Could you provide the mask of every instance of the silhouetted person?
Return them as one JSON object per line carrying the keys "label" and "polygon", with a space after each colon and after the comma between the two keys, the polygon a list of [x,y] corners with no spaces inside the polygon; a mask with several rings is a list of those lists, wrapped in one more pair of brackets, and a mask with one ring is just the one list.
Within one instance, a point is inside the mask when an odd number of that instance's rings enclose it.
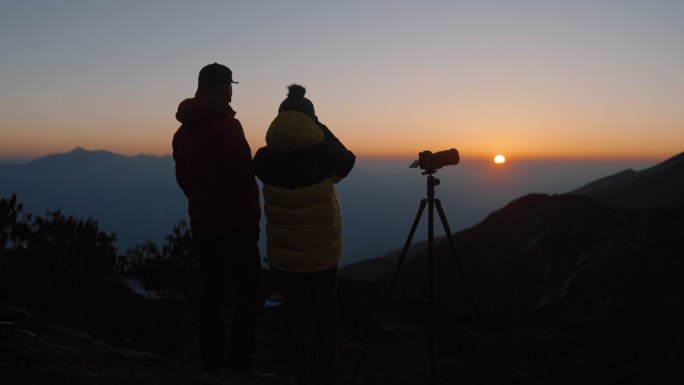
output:
{"label": "silhouetted person", "polygon": [[[180,102],[176,117],[182,124],[173,137],[173,152],[177,181],[187,198],[192,236],[198,255],[201,278],[199,333],[203,373],[200,383],[225,383],[227,376],[251,380],[271,380],[275,375],[260,373],[254,366],[255,340],[255,321],[264,304],[264,295],[258,246],[260,213],[258,188],[253,169],[250,148],[245,138],[242,127],[230,105],[232,94],[232,72],[228,67],[215,63],[203,67],[199,73],[198,86],[195,97]],[[222,319],[223,291],[229,273],[235,300],[231,333],[227,351]]]}
{"label": "silhouetted person", "polygon": [[267,146],[257,150],[254,160],[256,174],[264,184],[265,211],[267,220],[267,251],[270,265],[276,273],[279,291],[284,303],[287,338],[296,377],[299,384],[311,383],[313,375],[309,372],[305,342],[307,319],[307,308],[310,303],[316,327],[316,337],[318,349],[318,384],[335,384],[334,368],[337,336],[337,264],[342,254],[342,224],[339,204],[333,184],[347,175],[354,165],[355,157],[316,117],[312,102],[305,97],[305,88],[294,84],[289,87],[288,97],[280,104],[279,113],[268,129],[266,136]]}

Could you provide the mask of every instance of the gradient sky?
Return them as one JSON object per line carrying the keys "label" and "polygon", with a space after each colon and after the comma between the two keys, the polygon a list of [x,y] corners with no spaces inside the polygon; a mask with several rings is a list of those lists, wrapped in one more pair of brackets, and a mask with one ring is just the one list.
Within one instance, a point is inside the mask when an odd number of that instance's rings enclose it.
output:
{"label": "gradient sky", "polygon": [[103,149],[128,155],[170,153],[170,138],[178,126],[173,115],[180,100],[194,95],[197,73],[203,65],[216,61],[230,66],[239,85],[235,85],[233,103],[253,151],[264,144],[264,134],[291,82],[303,84],[320,117],[357,155],[413,155],[426,148],[435,151],[456,146],[463,156],[493,156],[503,152],[509,159],[529,157],[580,158],[667,158],[684,150],[684,1],[630,0],[540,1],[220,1],[66,0],[62,1],[2,0],[0,14],[0,157],[34,157],[81,147],[91,150]]}

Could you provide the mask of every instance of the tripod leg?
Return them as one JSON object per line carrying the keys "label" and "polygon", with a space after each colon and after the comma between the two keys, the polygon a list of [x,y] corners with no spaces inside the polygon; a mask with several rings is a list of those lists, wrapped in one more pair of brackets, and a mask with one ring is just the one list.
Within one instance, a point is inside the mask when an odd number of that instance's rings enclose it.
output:
{"label": "tripod leg", "polygon": [[461,263],[462,255],[456,246],[445,214],[439,199],[435,199],[435,204],[453,255],[461,273],[473,306],[476,312],[481,327],[486,339],[496,367],[502,380],[505,385],[507,381],[498,357],[494,348],[492,339],[491,338],[478,303],[468,279],[467,275]]}
{"label": "tripod leg", "polygon": [[434,385],[434,371],[435,367],[434,350],[435,341],[434,337],[435,323],[434,310],[435,306],[434,297],[434,217],[434,193],[428,193],[428,249],[427,253],[428,267],[428,319],[429,341],[428,345],[429,363],[429,384]]}
{"label": "tripod leg", "polygon": [[360,355],[359,360],[350,381],[350,385],[354,384],[361,365],[366,355],[372,335],[378,324],[383,311],[388,299],[393,286],[397,278],[402,265],[406,257],[421,217],[427,203],[427,199],[422,199],[417,213],[404,245],[397,264],[378,308],[375,319],[368,333],[367,338]]}

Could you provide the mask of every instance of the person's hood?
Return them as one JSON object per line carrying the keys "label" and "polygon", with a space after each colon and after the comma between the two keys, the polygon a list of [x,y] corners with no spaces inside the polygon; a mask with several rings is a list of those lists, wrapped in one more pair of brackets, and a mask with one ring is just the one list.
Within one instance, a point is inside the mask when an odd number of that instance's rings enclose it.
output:
{"label": "person's hood", "polygon": [[279,113],[269,127],[266,136],[266,143],[268,147],[282,153],[289,153],[316,145],[324,141],[323,131],[319,128],[309,116],[303,113],[295,111],[285,111]]}
{"label": "person's hood", "polygon": [[218,104],[215,99],[207,96],[198,95],[196,97],[183,100],[179,105],[176,114],[176,119],[183,124],[189,124],[202,122],[219,115],[228,114],[232,117],[235,116],[235,111],[228,105],[223,106]]}

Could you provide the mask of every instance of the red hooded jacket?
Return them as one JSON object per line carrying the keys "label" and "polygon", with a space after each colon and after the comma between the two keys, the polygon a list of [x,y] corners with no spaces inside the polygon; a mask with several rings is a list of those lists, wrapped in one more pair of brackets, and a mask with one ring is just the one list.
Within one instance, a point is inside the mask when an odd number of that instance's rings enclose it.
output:
{"label": "red hooded jacket", "polygon": [[176,177],[178,183],[188,199],[188,209],[193,237],[197,239],[214,239],[225,235],[239,228],[247,226],[258,226],[260,219],[259,192],[254,173],[250,147],[246,140],[242,126],[235,117],[235,112],[229,105],[221,106],[211,97],[200,95],[181,102],[175,117],[182,124],[175,134],[172,143]]}

